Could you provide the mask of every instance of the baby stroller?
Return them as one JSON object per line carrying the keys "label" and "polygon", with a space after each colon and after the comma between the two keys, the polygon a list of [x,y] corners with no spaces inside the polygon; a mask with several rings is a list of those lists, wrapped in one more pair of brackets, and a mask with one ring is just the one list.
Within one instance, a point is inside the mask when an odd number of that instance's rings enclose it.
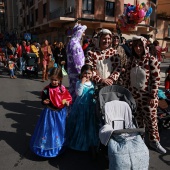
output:
{"label": "baby stroller", "polygon": [[102,114],[102,119],[104,119],[104,125],[100,128],[99,133],[99,137],[102,144],[108,147],[109,169],[112,170],[120,170],[124,169],[129,170],[133,169],[140,170],[147,170],[149,166],[149,151],[141,137],[140,133],[144,133],[144,129],[136,128],[137,124],[134,118],[134,116],[136,109],[136,104],[130,92],[126,89],[122,87],[117,85],[107,86],[101,89],[99,93],[99,97],[100,107]]}
{"label": "baby stroller", "polygon": [[36,75],[34,76],[38,77],[38,62],[37,57],[35,53],[29,53],[24,56],[25,61],[25,65],[23,70],[22,72],[23,77],[25,74],[29,77],[32,75]]}

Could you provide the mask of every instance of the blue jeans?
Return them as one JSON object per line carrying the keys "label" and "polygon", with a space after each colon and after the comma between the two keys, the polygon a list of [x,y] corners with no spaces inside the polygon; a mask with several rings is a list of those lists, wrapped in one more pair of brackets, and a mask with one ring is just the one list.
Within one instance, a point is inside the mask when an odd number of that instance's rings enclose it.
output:
{"label": "blue jeans", "polygon": [[20,57],[20,71],[25,70],[25,59],[22,57]]}
{"label": "blue jeans", "polygon": [[10,75],[11,77],[15,76],[14,73],[14,69],[10,69]]}

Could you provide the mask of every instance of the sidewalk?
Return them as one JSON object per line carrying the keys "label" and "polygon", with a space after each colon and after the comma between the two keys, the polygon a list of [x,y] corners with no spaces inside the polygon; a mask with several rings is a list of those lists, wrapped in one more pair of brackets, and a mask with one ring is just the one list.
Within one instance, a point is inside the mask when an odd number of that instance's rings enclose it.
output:
{"label": "sidewalk", "polygon": [[160,72],[161,76],[161,80],[160,89],[162,89],[163,91],[164,87],[165,75],[165,70],[169,67],[170,63],[170,58],[167,58],[163,60],[165,61],[161,63],[160,66],[161,74]]}

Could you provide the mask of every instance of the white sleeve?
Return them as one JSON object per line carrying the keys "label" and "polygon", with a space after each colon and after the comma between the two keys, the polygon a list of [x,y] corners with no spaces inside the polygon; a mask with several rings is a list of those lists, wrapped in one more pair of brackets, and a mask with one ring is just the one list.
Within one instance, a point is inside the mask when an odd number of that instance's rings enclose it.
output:
{"label": "white sleeve", "polygon": [[77,96],[81,96],[83,92],[84,87],[82,83],[79,81],[76,83],[76,94]]}

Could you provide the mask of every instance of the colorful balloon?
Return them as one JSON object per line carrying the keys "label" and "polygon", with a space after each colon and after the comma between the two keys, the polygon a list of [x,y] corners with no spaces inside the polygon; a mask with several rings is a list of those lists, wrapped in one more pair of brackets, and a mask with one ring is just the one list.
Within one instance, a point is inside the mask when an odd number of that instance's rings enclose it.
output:
{"label": "colorful balloon", "polygon": [[148,11],[146,12],[146,16],[149,17],[151,15],[152,11],[152,7],[149,7]]}
{"label": "colorful balloon", "polygon": [[120,29],[123,30],[127,31],[131,28],[135,28],[137,25],[138,24],[142,22],[143,21],[147,21],[152,12],[152,8],[147,6],[144,2],[139,5],[138,3],[135,7],[135,5],[130,5],[132,4],[128,3],[124,10],[124,13],[123,14],[119,16],[118,21],[119,22],[117,22]]}
{"label": "colorful balloon", "polygon": [[146,12],[142,9],[141,9],[138,14],[139,14],[139,18],[143,18],[146,14]]}

